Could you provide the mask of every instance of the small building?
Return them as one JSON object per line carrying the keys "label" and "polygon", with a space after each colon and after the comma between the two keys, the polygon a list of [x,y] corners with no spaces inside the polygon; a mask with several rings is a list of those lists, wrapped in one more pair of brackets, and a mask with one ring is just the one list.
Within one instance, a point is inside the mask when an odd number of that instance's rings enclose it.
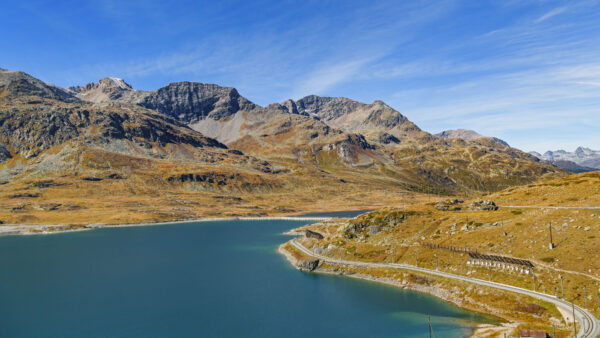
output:
{"label": "small building", "polygon": [[523,338],[527,337],[528,338],[546,338],[550,336],[544,331],[542,330],[520,330],[520,337]]}

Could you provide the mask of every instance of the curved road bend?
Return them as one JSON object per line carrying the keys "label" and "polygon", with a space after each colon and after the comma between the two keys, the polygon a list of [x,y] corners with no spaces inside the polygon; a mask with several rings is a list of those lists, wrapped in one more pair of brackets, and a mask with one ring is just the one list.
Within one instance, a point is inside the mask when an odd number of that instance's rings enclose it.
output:
{"label": "curved road bend", "polygon": [[[368,267],[379,267],[396,268],[415,271],[472,283],[527,295],[538,299],[552,303],[564,310],[568,313],[572,313],[572,304],[561,299],[542,293],[514,286],[472,278],[418,267],[405,264],[383,263],[378,263],[344,260],[332,258],[316,254],[299,243],[295,239],[290,242],[295,247],[306,254],[330,263]],[[576,337],[585,337],[596,338],[600,336],[600,322],[591,313],[575,304],[575,310],[580,329]],[[583,328],[580,323],[584,324]]]}

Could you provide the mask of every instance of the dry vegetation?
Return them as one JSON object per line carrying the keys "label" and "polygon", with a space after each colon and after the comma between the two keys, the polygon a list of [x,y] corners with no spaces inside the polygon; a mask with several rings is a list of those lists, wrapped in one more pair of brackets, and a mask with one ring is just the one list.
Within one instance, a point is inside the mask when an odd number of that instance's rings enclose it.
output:
{"label": "dry vegetation", "polygon": [[406,192],[401,184],[392,180],[352,171],[332,173],[313,166],[302,166],[273,162],[266,164],[249,156],[232,154],[225,151],[203,151],[204,160],[173,161],[169,158],[163,160],[124,154],[73,144],[67,144],[50,149],[38,158],[28,160],[17,156],[0,165],[0,184],[0,220],[5,224],[80,224],[101,223],[114,224],[168,221],[206,217],[289,215],[322,211],[376,209],[391,203],[413,203],[423,200],[424,195]]}
{"label": "dry vegetation", "polygon": [[[584,209],[590,206],[600,206],[600,176],[597,172],[574,175],[563,178],[505,190],[485,197],[493,200],[501,206],[497,211],[469,210],[470,201],[456,204],[462,210],[452,211],[440,211],[434,206],[445,199],[424,203],[417,203],[404,208],[388,207],[345,222],[326,222],[306,227],[325,235],[323,240],[303,239],[304,244],[316,251],[329,256],[378,262],[418,263],[421,267],[436,269],[436,255],[440,270],[482,279],[490,278],[494,281],[533,289],[532,274],[521,273],[507,269],[478,267],[467,265],[468,254],[441,249],[431,249],[420,244],[431,243],[473,249],[479,252],[531,260],[535,266],[536,291],[561,295],[560,275],[564,278],[565,299],[585,307],[584,285],[586,289],[588,308],[598,317],[598,297],[600,288],[600,209]],[[527,328],[538,327],[549,330],[551,323],[541,314],[556,311],[546,306],[544,310],[524,301],[519,301],[515,305],[498,307],[512,310],[504,313],[496,311],[492,313],[509,320],[518,319]],[[487,296],[475,299],[486,306],[499,305],[505,297],[496,298]],[[538,208],[512,208],[511,205],[528,206],[570,206],[574,209]],[[552,225],[554,249],[549,249],[549,225]],[[530,317],[524,317],[523,312],[529,313]],[[389,271],[392,275],[401,273]],[[564,330],[569,329],[562,323]]]}

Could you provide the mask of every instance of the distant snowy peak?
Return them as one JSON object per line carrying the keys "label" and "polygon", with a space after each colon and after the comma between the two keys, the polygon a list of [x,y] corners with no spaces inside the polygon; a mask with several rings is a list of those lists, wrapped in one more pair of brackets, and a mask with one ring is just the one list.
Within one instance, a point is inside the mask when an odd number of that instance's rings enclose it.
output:
{"label": "distant snowy peak", "polygon": [[553,163],[559,161],[567,161],[572,162],[580,166],[585,167],[596,169],[600,169],[600,151],[588,148],[582,147],[578,147],[574,152],[570,152],[563,150],[550,151],[546,151],[543,155],[537,152],[531,152],[529,153],[543,160],[548,161]]}
{"label": "distant snowy peak", "polygon": [[102,83],[107,86],[114,87],[118,87],[122,89],[132,89],[131,85],[130,85],[123,80],[124,79],[113,77],[107,77],[109,78],[104,78],[99,81],[99,84]]}
{"label": "distant snowy peak", "polygon": [[114,77],[106,77],[99,80],[97,83],[91,82],[83,86],[68,87],[68,91],[85,101],[96,102],[112,101],[124,98],[128,98],[128,100],[133,101],[139,96],[138,91],[133,90],[132,86],[120,78]]}

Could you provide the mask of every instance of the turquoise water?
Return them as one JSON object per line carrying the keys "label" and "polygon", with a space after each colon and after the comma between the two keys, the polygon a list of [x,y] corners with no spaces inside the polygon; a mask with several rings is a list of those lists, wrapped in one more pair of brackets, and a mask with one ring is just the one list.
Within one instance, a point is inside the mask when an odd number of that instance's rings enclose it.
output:
{"label": "turquoise water", "polygon": [[143,227],[114,228],[50,235],[0,237],[0,337],[341,337],[428,337],[427,318],[429,314],[437,337],[465,337],[472,331],[468,323],[485,321],[483,317],[463,311],[430,296],[369,282],[334,276],[305,273],[293,269],[276,251],[278,245],[290,238],[280,233],[306,223],[298,221],[222,221]]}

